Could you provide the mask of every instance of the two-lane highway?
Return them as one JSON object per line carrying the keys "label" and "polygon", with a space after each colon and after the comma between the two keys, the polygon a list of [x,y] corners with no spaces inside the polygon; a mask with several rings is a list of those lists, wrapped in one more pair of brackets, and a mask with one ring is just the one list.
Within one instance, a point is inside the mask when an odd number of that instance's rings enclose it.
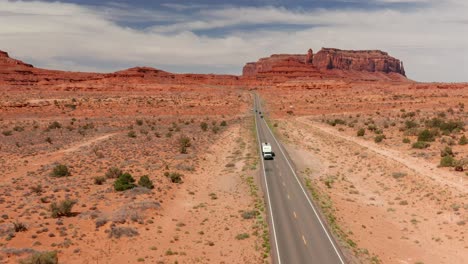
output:
{"label": "two-lane highway", "polygon": [[264,160],[261,156],[263,172],[264,190],[269,211],[269,216],[273,262],[280,264],[297,264],[306,263],[329,264],[341,264],[345,263],[343,258],[333,239],[326,229],[302,183],[296,174],[291,163],[286,154],[284,149],[276,139],[264,119],[260,117],[259,112],[263,112],[257,95],[255,95],[254,109],[256,109],[255,118],[259,144],[266,142],[270,143],[275,154],[274,160]]}

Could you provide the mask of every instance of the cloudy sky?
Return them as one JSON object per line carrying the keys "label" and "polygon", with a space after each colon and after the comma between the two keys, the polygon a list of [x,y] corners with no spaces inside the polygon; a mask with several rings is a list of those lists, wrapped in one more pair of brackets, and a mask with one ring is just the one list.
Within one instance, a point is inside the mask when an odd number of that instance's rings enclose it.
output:
{"label": "cloudy sky", "polygon": [[69,70],[109,72],[135,66],[149,66],[175,72],[216,73],[240,74],[244,63],[275,53],[305,53],[309,47],[316,51],[323,47],[331,47],[345,49],[381,49],[404,61],[408,77],[420,81],[436,81],[453,82],[468,81],[468,0],[238,0],[192,0],[188,1],[172,0],[116,0],[107,2],[94,0],[30,1],[14,1],[0,0],[0,50],[8,51],[10,55],[40,67]]}

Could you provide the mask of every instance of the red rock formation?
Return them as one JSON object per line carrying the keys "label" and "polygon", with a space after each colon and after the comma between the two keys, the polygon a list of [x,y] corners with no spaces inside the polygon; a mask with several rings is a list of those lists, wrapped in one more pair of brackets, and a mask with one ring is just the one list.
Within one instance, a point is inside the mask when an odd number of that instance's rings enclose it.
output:
{"label": "red rock formation", "polygon": [[366,71],[371,72],[398,73],[405,76],[405,73],[401,62],[397,59],[390,56],[385,52],[377,50],[364,50],[360,51],[348,50],[343,50],[328,48],[322,48],[314,57],[313,65],[321,70],[339,69],[340,70]]}
{"label": "red rock formation", "polygon": [[6,67],[19,66],[23,66],[28,68],[32,68],[33,67],[31,64],[27,64],[19,60],[13,59],[9,57],[8,53],[0,50],[0,69]]}
{"label": "red rock formation", "polygon": [[313,62],[313,55],[314,57],[313,50],[311,49],[309,49],[306,57],[306,62],[304,63],[308,64],[312,64]]}

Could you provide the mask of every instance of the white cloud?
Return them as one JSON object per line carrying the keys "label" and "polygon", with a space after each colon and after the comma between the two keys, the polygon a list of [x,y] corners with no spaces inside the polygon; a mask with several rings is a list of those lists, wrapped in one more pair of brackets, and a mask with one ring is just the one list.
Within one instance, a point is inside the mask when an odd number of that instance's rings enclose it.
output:
{"label": "white cloud", "polygon": [[[189,15],[116,6],[100,8],[55,2],[0,1],[0,48],[21,59],[35,62],[36,66],[76,70],[111,71],[138,65],[143,65],[195,72],[226,72],[239,74],[244,63],[275,53],[304,53],[311,46],[316,52],[321,46],[349,49],[381,49],[404,61],[408,76],[416,80],[427,81],[468,81],[468,42],[466,17],[468,5],[464,0],[453,0],[438,4],[431,8],[408,11],[384,10],[334,10],[292,11],[284,8],[266,7],[252,7],[248,8],[222,7],[193,12]],[[138,30],[115,24],[122,19],[134,22],[164,22],[168,25]],[[240,26],[252,29],[229,31],[223,36],[196,35],[197,30],[235,28]],[[296,30],[258,30],[257,25],[303,25]],[[182,6],[171,6],[175,10],[187,10]]]}

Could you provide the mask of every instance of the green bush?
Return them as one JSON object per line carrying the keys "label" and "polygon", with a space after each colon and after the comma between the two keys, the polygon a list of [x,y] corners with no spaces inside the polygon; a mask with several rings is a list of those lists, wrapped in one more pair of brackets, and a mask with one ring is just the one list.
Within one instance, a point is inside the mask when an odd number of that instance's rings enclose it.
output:
{"label": "green bush", "polygon": [[381,134],[382,135],[377,135],[374,139],[375,142],[378,143],[382,142],[384,138],[385,139],[386,138],[385,135]]}
{"label": "green bush", "polygon": [[35,253],[31,256],[25,259],[19,261],[20,264],[58,264],[58,258],[56,250],[51,252],[41,252]]}
{"label": "green bush", "polygon": [[365,134],[365,129],[364,128],[360,128],[357,132],[357,136],[359,137],[363,137]]}
{"label": "green bush", "polygon": [[220,128],[219,127],[215,125],[215,126],[212,127],[212,132],[216,134],[217,133],[219,132]]}
{"label": "green bush", "polygon": [[434,118],[426,122],[426,126],[432,128],[439,128],[443,133],[443,134],[447,135],[454,132],[455,131],[460,131],[464,130],[464,125],[463,121],[460,121],[450,120],[446,122],[443,120],[439,118]]}
{"label": "green bush", "polygon": [[143,120],[138,119],[135,121],[138,126],[142,126],[143,124]]}
{"label": "green bush", "polygon": [[203,131],[207,131],[208,127],[208,124],[206,122],[202,122],[200,125],[200,126]]}
{"label": "green bush", "polygon": [[427,142],[431,142],[435,140],[434,133],[431,131],[427,129],[421,131],[418,136],[418,141]]}
{"label": "green bush", "polygon": [[460,144],[458,145],[464,145],[468,144],[468,140],[466,136],[464,134],[460,139],[458,143]]}
{"label": "green bush", "polygon": [[409,138],[403,138],[402,142],[406,144],[410,143],[411,142]]}
{"label": "green bush", "polygon": [[242,240],[246,239],[250,237],[250,235],[246,233],[240,233],[242,234],[238,234],[236,237],[237,240]]}
{"label": "green bush", "polygon": [[443,167],[452,167],[456,165],[456,160],[451,156],[445,156],[441,158],[440,162],[440,166]]}
{"label": "green bush", "polygon": [[62,177],[69,176],[70,174],[70,173],[67,166],[62,164],[58,164],[60,165],[56,165],[53,170],[51,175],[54,177]]}
{"label": "green bush", "polygon": [[123,173],[119,168],[115,167],[110,167],[112,168],[109,168],[105,174],[106,177],[109,178],[117,178],[123,174]]}
{"label": "green bush", "polygon": [[220,124],[220,126],[227,126],[227,122],[223,120]]}
{"label": "green bush", "polygon": [[51,216],[54,218],[65,216],[67,217],[72,215],[71,211],[73,207],[76,203],[76,201],[68,199],[66,199],[58,203],[55,202],[51,204],[50,208],[51,212]]}
{"label": "green bush", "polygon": [[418,142],[413,143],[412,148],[419,149],[424,149],[429,147],[430,145],[429,143],[421,141],[416,141]]}
{"label": "green bush", "polygon": [[418,127],[418,124],[413,120],[406,120],[405,123],[405,127],[406,129],[410,129]]}
{"label": "green bush", "polygon": [[148,175],[145,175],[143,176],[139,179],[138,184],[139,186],[144,187],[149,189],[153,189],[154,187],[154,185],[150,178],[149,179]]}
{"label": "green bush", "polygon": [[134,185],[135,179],[128,173],[124,173],[118,177],[114,183],[114,189],[117,191],[124,191],[136,187],[135,183]]}

